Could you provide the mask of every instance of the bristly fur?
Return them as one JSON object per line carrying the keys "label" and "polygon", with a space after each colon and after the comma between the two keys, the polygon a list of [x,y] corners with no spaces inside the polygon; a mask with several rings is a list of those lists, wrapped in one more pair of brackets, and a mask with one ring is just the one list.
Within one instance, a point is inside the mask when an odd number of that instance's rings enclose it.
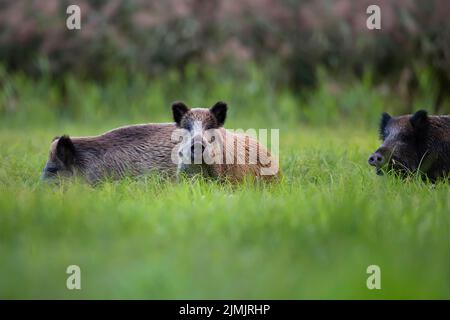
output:
{"label": "bristly fur", "polygon": [[380,121],[379,130],[379,136],[382,141],[384,141],[386,137],[386,133],[385,130],[387,125],[391,118],[391,117],[388,113],[384,112],[381,117]]}
{"label": "bristly fur", "polygon": [[228,108],[226,103],[219,101],[214,106],[210,108],[211,113],[214,115],[217,121],[218,126],[221,127],[224,125],[226,118],[227,114],[227,110]]}
{"label": "bristly fur", "polygon": [[[383,167],[397,171],[406,171],[410,173],[417,173],[433,181],[443,177],[448,179],[450,172],[450,116],[429,116],[426,111],[421,110],[411,115],[405,115],[391,118],[388,114],[382,114],[380,125],[380,134],[383,140],[382,145],[374,152],[386,161],[376,164],[377,168]],[[400,164],[402,168],[398,168],[396,164]]]}
{"label": "bristly fur", "polygon": [[[280,177],[279,166],[277,159],[269,153],[269,151],[255,139],[247,135],[230,132],[223,128],[227,113],[227,104],[219,101],[214,106],[209,109],[205,108],[193,108],[184,113],[184,108],[176,104],[173,108],[173,115],[175,120],[179,120],[177,126],[188,131],[192,130],[193,123],[200,122],[204,131],[212,129],[217,129],[223,143],[219,150],[215,150],[224,159],[230,159],[232,156],[232,163],[227,164],[219,163],[195,165],[179,163],[179,174],[196,174],[200,172],[210,177],[224,181],[238,182],[248,178],[252,179],[254,178],[269,181]],[[250,163],[251,152],[257,150],[257,156],[256,163]],[[273,169],[273,173],[269,174],[263,172],[268,172]],[[191,148],[192,143],[188,143],[188,148]],[[182,114],[181,119],[178,119],[179,114]],[[243,150],[237,146],[244,146]]]}
{"label": "bristly fur", "polygon": [[425,128],[428,122],[428,116],[427,111],[423,110],[419,110],[411,116],[410,121],[411,124],[414,128],[419,130]]}
{"label": "bristly fur", "polygon": [[172,133],[176,128],[173,123],[133,125],[115,129],[98,136],[76,137],[63,136],[52,142],[49,157],[43,173],[43,178],[50,178],[55,174],[67,176],[78,175],[85,177],[88,182],[94,184],[106,178],[119,179],[125,176],[133,177],[148,174],[155,171],[174,177],[176,172],[176,165],[171,158],[171,153],[177,142],[171,139]]}
{"label": "bristly fur", "polygon": [[58,157],[64,164],[68,166],[72,165],[75,161],[75,157],[76,153],[75,148],[70,137],[67,135],[62,135],[58,140],[56,148],[56,153]]}
{"label": "bristly fur", "polygon": [[190,110],[189,109],[183,102],[177,101],[172,104],[172,112],[174,121],[178,127],[179,126],[180,126],[181,119],[183,118],[184,114],[188,112]]}

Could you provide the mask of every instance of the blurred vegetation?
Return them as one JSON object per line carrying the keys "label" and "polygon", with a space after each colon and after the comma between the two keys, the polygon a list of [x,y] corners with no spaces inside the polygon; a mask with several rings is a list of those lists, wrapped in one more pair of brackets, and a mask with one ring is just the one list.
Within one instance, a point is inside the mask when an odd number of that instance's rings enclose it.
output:
{"label": "blurred vegetation", "polygon": [[[5,0],[0,2],[0,259],[0,292],[0,298],[285,298],[446,298],[450,297],[449,185],[441,182],[433,186],[413,177],[405,181],[390,175],[378,177],[365,161],[379,145],[375,127],[382,110],[397,114],[420,108],[448,113],[449,48],[450,2],[444,0],[324,1],[227,0],[107,1],[39,1]],[[174,184],[154,176],[105,182],[94,188],[76,179],[55,187],[38,183],[52,137],[65,133],[75,136],[95,135],[129,123],[171,121],[170,103],[182,99],[192,106],[209,106],[221,99],[230,104],[226,128],[280,128],[280,161],[284,179],[272,185],[229,185],[195,179]],[[68,31],[65,27],[67,5],[77,3],[82,9],[82,31]],[[68,291],[65,286],[67,265],[78,264],[82,270],[82,291]],[[366,30],[367,4],[379,4],[382,9],[382,31]],[[366,268],[375,263],[382,269],[382,291],[366,289]]]}
{"label": "blurred vegetation", "polygon": [[[373,74],[368,71],[362,81],[339,82],[323,69],[319,69],[316,88],[299,96],[294,93],[288,88],[278,88],[261,68],[250,65],[239,70],[230,70],[226,73],[211,67],[200,68],[195,65],[189,65],[183,77],[174,70],[155,78],[150,78],[140,72],[131,76],[119,71],[109,79],[101,83],[91,79],[82,80],[72,75],[68,75],[56,82],[48,75],[35,79],[28,77],[24,72],[8,73],[0,68],[0,80],[5,84],[0,92],[0,123],[5,126],[46,126],[57,123],[97,124],[106,120],[117,120],[116,124],[123,124],[141,122],[172,122],[171,102],[181,99],[193,107],[209,107],[219,100],[225,100],[229,105],[229,114],[226,127],[233,128],[263,127],[270,128],[284,128],[295,127],[299,124],[326,125],[354,125],[355,121],[363,126],[376,126],[381,112],[386,111],[396,114],[404,105],[403,100],[398,95],[375,86]],[[425,108],[433,102],[433,96],[428,94],[418,94],[413,106],[414,109]],[[431,83],[423,80],[423,91],[426,92]],[[66,90],[60,91],[62,83]]]}
{"label": "blurred vegetation", "polygon": [[[450,83],[450,2],[443,0],[422,1],[418,0],[320,0],[316,1],[270,0],[252,0],[242,1],[208,0],[127,1],[123,0],[99,1],[93,0],[65,1],[53,0],[41,1],[7,0],[0,3],[0,62],[4,65],[0,85],[8,91],[12,84],[5,82],[5,74],[14,74],[15,80],[25,82],[27,77],[45,78],[44,86],[50,86],[51,98],[58,113],[76,112],[72,107],[75,87],[80,86],[84,94],[97,95],[92,102],[100,104],[111,103],[92,88],[92,83],[104,83],[105,88],[113,90],[121,82],[125,95],[115,94],[113,103],[132,96],[149,94],[147,88],[155,92],[162,83],[178,81],[177,91],[186,84],[197,93],[196,84],[204,88],[206,81],[229,81],[223,85],[233,86],[232,82],[237,81],[237,87],[246,80],[238,81],[253,68],[260,70],[258,76],[282,97],[288,89],[294,97],[282,98],[283,104],[287,100],[307,97],[313,87],[322,90],[321,71],[334,80],[334,84],[365,81],[369,73],[372,87],[397,96],[401,103],[395,103],[397,113],[411,112],[422,96],[428,96],[426,108],[438,112],[449,112],[448,91]],[[67,5],[76,3],[80,6],[82,15],[82,30],[70,31],[65,26]],[[379,4],[382,12],[382,30],[367,30],[366,25],[366,9],[369,4]],[[327,112],[361,112],[346,105],[337,111],[326,105]],[[137,105],[117,104],[111,111],[116,112],[121,108],[132,112]],[[316,110],[303,110],[298,112],[308,115],[317,112],[323,113],[321,105],[315,105]],[[173,98],[179,99],[178,94],[164,95],[165,102]],[[241,94],[234,90],[233,95],[217,96],[218,100]],[[2,103],[1,112],[11,107]],[[193,94],[197,98],[189,100],[196,102],[201,98]],[[272,107],[276,108],[278,101],[273,101]]]}

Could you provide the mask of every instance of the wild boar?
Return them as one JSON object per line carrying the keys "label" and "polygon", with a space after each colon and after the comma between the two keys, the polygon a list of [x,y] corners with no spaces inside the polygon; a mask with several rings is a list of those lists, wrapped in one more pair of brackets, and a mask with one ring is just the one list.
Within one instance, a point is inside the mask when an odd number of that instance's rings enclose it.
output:
{"label": "wild boar", "polygon": [[171,123],[161,124],[149,124],[125,126],[110,131],[98,136],[80,137],[72,138],[65,135],[54,139],[51,145],[49,156],[42,174],[42,179],[46,180],[58,176],[83,176],[89,183],[94,184],[105,178],[119,179],[125,176],[139,176],[155,171],[168,176],[175,176],[177,165],[171,161],[171,152],[176,144],[171,138],[171,134],[176,127]]}
{"label": "wild boar", "polygon": [[196,108],[190,109],[182,102],[177,102],[172,105],[173,118],[183,140],[175,151],[172,159],[178,163],[178,174],[186,174],[191,175],[199,173],[207,177],[234,182],[240,182],[246,177],[269,180],[279,176],[279,168],[277,159],[269,153],[267,149],[256,140],[248,135],[229,131],[223,128],[227,113],[227,103],[217,102],[212,108]]}
{"label": "wild boar", "polygon": [[382,174],[382,168],[395,171],[402,175],[417,172],[424,177],[428,177],[432,181],[444,177],[448,178],[450,171],[450,116],[429,116],[426,111],[421,110],[412,115],[405,115],[397,117],[391,117],[388,113],[383,113],[381,118],[379,130],[380,137],[383,142],[381,146],[369,157],[368,162],[370,165],[375,167],[378,174]]}

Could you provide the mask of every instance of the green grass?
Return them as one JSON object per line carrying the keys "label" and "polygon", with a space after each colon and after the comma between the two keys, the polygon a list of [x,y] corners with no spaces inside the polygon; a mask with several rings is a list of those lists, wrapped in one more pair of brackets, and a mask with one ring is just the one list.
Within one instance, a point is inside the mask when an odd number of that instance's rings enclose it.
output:
{"label": "green grass", "polygon": [[[193,67],[183,79],[170,72],[165,78],[149,79],[136,75],[132,80],[118,76],[103,84],[66,78],[66,96],[62,94],[49,77],[35,81],[22,74],[9,75],[0,69],[0,161],[0,298],[205,298],[332,298],[450,298],[450,190],[447,184],[430,185],[415,179],[401,180],[392,176],[377,176],[367,164],[367,156],[378,147],[376,124],[380,112],[400,110],[402,105],[399,99],[375,90],[368,76],[362,83],[348,81],[330,85],[325,76],[316,90],[300,97],[292,92],[273,86],[268,78],[254,69],[240,76],[204,71],[199,77]],[[170,121],[170,102],[183,99],[190,105],[210,105],[219,100],[226,100],[230,106],[227,128],[280,128],[280,153],[283,181],[272,185],[224,185],[199,180],[174,183],[151,177],[145,179],[103,183],[94,188],[81,181],[67,181],[59,187],[42,184],[38,182],[53,136],[65,133],[75,136],[99,134],[114,127],[131,123]],[[73,264],[81,266],[81,291],[66,289],[66,267]],[[381,268],[381,290],[368,290],[366,268],[373,263]]]}
{"label": "green grass", "polygon": [[[304,126],[281,128],[281,162],[284,174],[283,182],[272,185],[245,185],[233,186],[201,181],[168,182],[152,177],[135,181],[106,182],[94,188],[80,181],[67,182],[58,187],[39,184],[38,179],[47,155],[49,140],[63,128],[78,134],[96,134],[117,123],[113,121],[96,126],[74,122],[57,126],[22,128],[4,126],[0,131],[0,298],[139,298],[152,299],[175,298],[283,298],[287,299],[310,298],[450,298],[450,199],[448,184],[428,185],[414,179],[402,181],[394,177],[378,177],[366,164],[367,155],[378,145],[375,130],[362,127],[343,126],[335,128]],[[66,267],[73,264],[80,265],[82,274],[82,290],[66,290]],[[373,264],[381,266],[381,290],[370,291],[366,287],[366,267]]]}

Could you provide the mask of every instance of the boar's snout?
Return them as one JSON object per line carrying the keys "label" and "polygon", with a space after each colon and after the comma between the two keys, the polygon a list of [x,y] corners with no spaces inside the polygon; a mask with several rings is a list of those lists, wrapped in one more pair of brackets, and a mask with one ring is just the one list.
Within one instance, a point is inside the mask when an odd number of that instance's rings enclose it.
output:
{"label": "boar's snout", "polygon": [[368,163],[372,166],[379,168],[383,166],[385,162],[385,158],[380,151],[377,151],[371,155],[368,160]]}
{"label": "boar's snout", "polygon": [[205,147],[204,143],[200,142],[196,142],[192,141],[194,142],[191,145],[191,160],[194,162],[196,158],[200,159],[201,161],[204,151],[205,151]]}

